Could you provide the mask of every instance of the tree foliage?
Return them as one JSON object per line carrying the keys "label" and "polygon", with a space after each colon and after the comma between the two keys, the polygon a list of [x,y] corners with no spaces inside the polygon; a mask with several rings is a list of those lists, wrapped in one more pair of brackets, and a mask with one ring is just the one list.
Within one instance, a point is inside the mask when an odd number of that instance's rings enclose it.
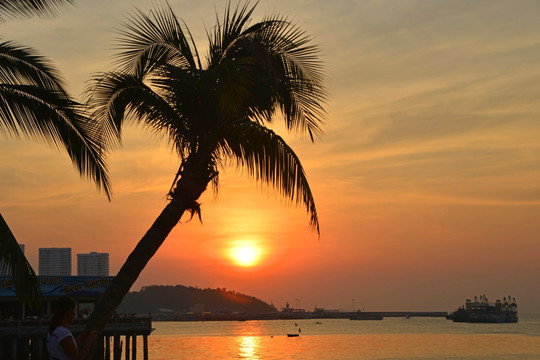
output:
{"label": "tree foliage", "polygon": [[102,123],[109,138],[119,140],[125,122],[139,123],[160,137],[166,139],[181,159],[179,175],[190,166],[203,168],[214,185],[218,183],[219,167],[234,162],[257,180],[271,185],[287,198],[305,206],[310,216],[310,222],[318,231],[318,219],[314,201],[305,172],[297,156],[281,137],[268,127],[277,118],[282,118],[288,130],[307,134],[313,140],[322,133],[321,125],[325,123],[323,104],[326,98],[322,65],[317,47],[310,44],[310,38],[284,16],[276,15],[265,18],[260,22],[250,25],[250,18],[255,8],[247,3],[233,10],[227,9],[223,18],[208,34],[209,50],[204,66],[189,30],[175,15],[169,5],[151,11],[149,16],[138,10],[124,25],[118,45],[120,50],[116,58],[116,70],[97,75],[88,89],[89,101],[95,119]]}

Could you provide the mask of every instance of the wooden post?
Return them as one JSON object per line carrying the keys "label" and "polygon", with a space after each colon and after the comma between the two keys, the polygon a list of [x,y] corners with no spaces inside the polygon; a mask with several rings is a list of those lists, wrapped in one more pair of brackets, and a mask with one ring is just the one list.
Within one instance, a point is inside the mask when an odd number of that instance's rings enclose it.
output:
{"label": "wooden post", "polygon": [[9,351],[10,355],[10,359],[15,360],[17,360],[17,339],[11,339],[10,343],[10,347]]}
{"label": "wooden post", "polygon": [[126,360],[130,360],[130,335],[125,334],[125,343],[126,341],[125,350],[125,358]]}
{"label": "wooden post", "polygon": [[19,340],[19,358],[29,359],[30,357],[30,339],[26,337]]}
{"label": "wooden post", "polygon": [[34,359],[42,359],[44,358],[43,353],[43,342],[41,337],[36,337],[31,339],[31,358]]}
{"label": "wooden post", "polygon": [[119,334],[115,334],[114,337],[113,352],[113,356],[114,360],[121,360],[122,349],[122,345],[120,340],[120,336]]}
{"label": "wooden post", "polygon": [[104,336],[102,335],[101,334],[97,340],[98,341],[97,346],[97,353],[95,357],[95,359],[99,360],[103,360],[104,358]]}
{"label": "wooden post", "polygon": [[137,342],[137,336],[135,333],[132,337],[132,360],[136,360]]}
{"label": "wooden post", "polygon": [[48,355],[47,344],[47,337],[42,337],[41,340],[41,345],[42,343],[41,349],[43,356],[42,358],[45,359],[47,359]]}
{"label": "wooden post", "polygon": [[148,337],[145,333],[145,335],[143,335],[143,360],[148,360]]}
{"label": "wooden post", "polygon": [[110,337],[108,334],[105,338],[105,360],[110,360],[111,356],[110,355]]}

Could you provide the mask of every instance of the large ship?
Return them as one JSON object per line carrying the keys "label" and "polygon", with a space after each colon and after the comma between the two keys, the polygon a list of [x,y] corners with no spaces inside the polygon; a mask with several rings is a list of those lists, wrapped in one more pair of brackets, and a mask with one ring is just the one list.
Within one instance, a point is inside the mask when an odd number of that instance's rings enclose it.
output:
{"label": "large ship", "polygon": [[483,295],[479,298],[475,297],[474,301],[467,299],[465,305],[459,308],[455,311],[446,317],[456,322],[481,323],[513,323],[518,322],[517,307],[515,298],[508,297],[504,297],[502,301],[497,299],[495,303],[489,303],[485,295]]}

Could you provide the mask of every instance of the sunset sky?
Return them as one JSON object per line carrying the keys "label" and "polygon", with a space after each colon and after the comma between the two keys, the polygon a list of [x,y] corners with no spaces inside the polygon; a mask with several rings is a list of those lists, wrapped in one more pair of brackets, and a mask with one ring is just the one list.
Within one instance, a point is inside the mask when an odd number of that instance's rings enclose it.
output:
{"label": "sunset sky", "polygon": [[[288,303],[312,310],[316,306],[331,309],[400,310],[453,310],[475,295],[486,294],[491,301],[509,295],[516,297],[521,313],[540,313],[540,21],[540,1],[441,1],[260,0],[253,20],[274,12],[285,14],[315,37],[327,69],[329,97],[325,135],[314,143],[294,134],[284,136],[301,158],[314,194],[321,222],[321,238],[308,227],[309,218],[302,207],[297,209],[235,168],[221,169],[219,194],[209,191],[201,198],[203,221],[183,219],[141,275],[134,288],[154,284],[179,284],[202,287],[222,287],[251,295],[281,307]],[[81,179],[65,153],[37,143],[0,138],[0,210],[36,270],[39,247],[73,247],[73,270],[76,274],[76,253],[95,251],[110,253],[111,276],[115,273],[166,203],[165,197],[179,164],[177,157],[140,127],[128,127],[124,133],[123,147],[109,158],[114,197],[110,203],[90,182]],[[68,81],[70,91],[80,100],[86,81],[96,72],[109,70],[119,23],[136,6],[147,12],[152,6],[152,1],[80,0],[53,19],[10,20],[0,25],[2,41],[11,40],[34,48],[53,61]],[[206,53],[206,29],[215,24],[215,12],[222,16],[225,0],[170,1],[173,10],[188,24],[202,53]],[[244,265],[232,260],[234,249],[248,244],[255,251],[243,250]]]}

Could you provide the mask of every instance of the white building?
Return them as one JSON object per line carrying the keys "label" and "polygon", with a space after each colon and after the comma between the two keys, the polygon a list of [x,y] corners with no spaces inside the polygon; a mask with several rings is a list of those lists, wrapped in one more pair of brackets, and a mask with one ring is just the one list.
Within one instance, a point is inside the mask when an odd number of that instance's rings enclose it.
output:
{"label": "white building", "polygon": [[[5,264],[3,260],[0,260],[0,276],[11,276],[11,269],[7,268],[5,268]],[[19,244],[19,247],[21,248],[23,255],[25,252],[25,245],[23,244]]]}
{"label": "white building", "polygon": [[103,253],[91,252],[89,253],[77,254],[77,276],[109,276],[109,253]]}
{"label": "white building", "polygon": [[71,248],[39,248],[39,276],[71,276]]}

